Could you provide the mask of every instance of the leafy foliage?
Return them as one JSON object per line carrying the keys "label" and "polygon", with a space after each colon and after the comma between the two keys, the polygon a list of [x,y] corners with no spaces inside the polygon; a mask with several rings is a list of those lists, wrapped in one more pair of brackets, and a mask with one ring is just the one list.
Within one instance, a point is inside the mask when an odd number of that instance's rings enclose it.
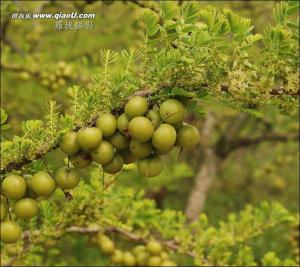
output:
{"label": "leafy foliage", "polygon": [[[63,116],[61,106],[52,101],[47,102],[47,113],[44,120],[30,120],[21,122],[23,135],[6,140],[1,137],[1,174],[14,173],[30,173],[47,168],[52,174],[55,168],[45,162],[44,155],[57,148],[63,135],[72,129],[76,130],[86,125],[93,125],[98,115],[105,111],[121,112],[127,98],[133,94],[144,94],[153,102],[159,103],[169,97],[177,98],[184,102],[188,110],[198,116],[203,116],[206,111],[204,100],[211,97],[223,104],[249,113],[259,118],[265,117],[262,108],[271,104],[277,107],[285,114],[292,114],[297,107],[298,83],[298,21],[293,20],[299,4],[292,1],[279,3],[273,12],[274,22],[266,26],[262,33],[257,33],[250,20],[228,9],[219,11],[211,7],[202,8],[197,2],[184,2],[181,7],[171,1],[161,1],[158,12],[146,8],[143,16],[145,36],[141,47],[118,51],[103,49],[94,56],[102,65],[98,74],[92,77],[93,84],[85,88],[81,86],[70,86],[68,92],[70,105]],[[40,216],[27,223],[23,223],[23,228],[27,230],[23,241],[14,246],[1,244],[1,261],[5,264],[42,265],[47,260],[49,265],[65,265],[69,264],[55,247],[59,240],[67,238],[70,233],[88,234],[90,244],[95,245],[94,235],[100,231],[106,231],[119,242],[120,246],[129,247],[138,240],[144,242],[151,238],[159,239],[173,253],[179,264],[192,264],[204,266],[219,265],[268,266],[296,266],[296,259],[280,259],[275,252],[267,250],[263,257],[257,257],[255,250],[256,238],[266,235],[268,230],[282,226],[288,228],[294,225],[297,218],[280,204],[263,202],[258,207],[248,206],[237,214],[230,214],[227,219],[214,226],[203,213],[195,223],[188,225],[186,217],[182,212],[158,209],[153,201],[146,198],[143,191],[137,193],[126,186],[119,188],[114,186],[120,176],[105,176],[104,188],[102,188],[102,171],[96,166],[92,166],[89,173],[82,173],[85,178],[73,192],[74,199],[68,203],[61,192],[57,192],[54,201],[40,201]],[[8,115],[1,108],[1,130],[9,129],[7,122]],[[175,175],[171,173],[165,183],[169,187]],[[135,166],[128,165],[126,171],[131,178],[130,169]],[[115,65],[121,65],[123,69],[115,71]],[[34,69],[30,74],[35,75]]]}

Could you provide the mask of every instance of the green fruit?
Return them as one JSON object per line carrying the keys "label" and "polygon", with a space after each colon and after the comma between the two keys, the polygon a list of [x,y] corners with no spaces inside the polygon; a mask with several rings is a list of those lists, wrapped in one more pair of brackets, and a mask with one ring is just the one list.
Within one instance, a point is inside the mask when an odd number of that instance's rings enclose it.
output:
{"label": "green fruit", "polygon": [[151,122],[155,130],[158,127],[161,122],[161,119],[159,111],[153,110],[149,110],[146,115],[146,116]]}
{"label": "green fruit", "polygon": [[161,104],[160,109],[160,113],[162,120],[168,123],[172,124],[176,124],[182,122],[184,118],[186,111],[182,103],[175,99],[168,99]]}
{"label": "green fruit", "polygon": [[171,261],[167,260],[165,261],[163,261],[160,266],[169,267],[175,267],[178,265],[175,263]]}
{"label": "green fruit", "polygon": [[87,127],[82,129],[77,133],[76,140],[80,147],[84,150],[88,150],[96,148],[100,143],[102,139],[102,133],[100,129],[95,127]]}
{"label": "green fruit", "polygon": [[116,118],[111,114],[107,113],[105,114],[101,114],[98,118],[96,122],[96,126],[101,130],[104,137],[108,137],[114,134],[117,128],[117,123]]}
{"label": "green fruit", "polygon": [[124,266],[135,266],[136,264],[136,260],[134,256],[131,252],[125,252],[123,255],[123,262]]}
{"label": "green fruit", "polygon": [[146,247],[148,252],[152,255],[160,255],[160,254],[162,251],[162,247],[160,243],[156,241],[150,241],[148,242]]}
{"label": "green fruit", "polygon": [[177,136],[176,145],[177,145],[185,149],[191,149],[195,147],[200,141],[200,135],[198,130],[195,126],[189,125],[182,125],[177,131]]}
{"label": "green fruit", "polygon": [[163,169],[163,162],[159,155],[155,156],[142,159],[139,159],[137,164],[137,168],[140,174],[144,177],[153,177],[159,175]]}
{"label": "green fruit", "polygon": [[80,169],[85,168],[90,165],[90,164],[92,160],[89,154],[83,151],[80,151],[80,152],[76,154],[71,156],[70,159],[71,162],[73,166]]}
{"label": "green fruit", "polygon": [[20,238],[22,233],[22,231],[20,227],[17,223],[10,221],[5,221],[0,223],[0,232],[1,232],[0,236],[0,240],[5,243],[13,243],[17,242]]}
{"label": "green fruit", "polygon": [[92,149],[91,155],[92,159],[96,162],[100,164],[108,164],[113,158],[114,153],[114,149],[111,143],[105,140],[102,140],[98,147],[93,150]]}
{"label": "green fruit", "polygon": [[78,144],[77,143],[76,139],[77,133],[73,131],[66,134],[63,138],[60,146],[62,151],[68,155],[73,155],[79,152],[80,148]]}
{"label": "green fruit", "polygon": [[6,218],[7,214],[7,205],[5,203],[1,202],[0,205],[1,205],[0,214],[0,220],[2,221]]}
{"label": "green fruit", "polygon": [[160,256],[162,260],[168,260],[169,258],[169,254],[164,251],[162,252],[161,252]]}
{"label": "green fruit", "polygon": [[123,113],[118,117],[117,122],[117,127],[120,132],[124,134],[127,133],[128,129],[129,119],[126,113]]}
{"label": "green fruit", "polygon": [[160,151],[166,151],[171,150],[176,141],[176,131],[174,127],[172,125],[163,123],[165,124],[162,124],[154,131],[152,139],[152,143],[154,147]]}
{"label": "green fruit", "polygon": [[37,203],[34,199],[28,198],[24,198],[22,199],[17,201],[14,206],[14,211],[17,217],[21,219],[30,219],[34,217],[38,212],[38,207]]}
{"label": "green fruit", "polygon": [[104,171],[105,172],[111,174],[115,174],[117,173],[122,169],[123,165],[123,159],[119,154],[115,154],[111,162],[107,164],[102,166]]}
{"label": "green fruit", "polygon": [[32,188],[35,193],[40,196],[43,196],[48,197],[55,191],[56,187],[55,181],[48,173],[43,171],[39,171],[32,176]]}
{"label": "green fruit", "polygon": [[153,256],[149,258],[148,261],[147,266],[154,266],[154,267],[156,266],[160,266],[162,260],[161,259],[159,256]]}
{"label": "green fruit", "polygon": [[151,139],[151,138],[153,134],[154,128],[150,120],[145,117],[140,116],[132,119],[129,123],[128,128],[130,136],[134,139],[140,142],[145,142]]}
{"label": "green fruit", "polygon": [[132,153],[128,147],[127,149],[121,150],[119,152],[122,157],[125,164],[127,164],[135,162],[137,159],[138,158],[134,155]]}
{"label": "green fruit", "polygon": [[147,266],[148,258],[149,258],[149,254],[146,252],[140,252],[137,256],[136,254],[136,258],[137,266]]}
{"label": "green fruit", "polygon": [[117,265],[122,263],[123,261],[123,254],[121,250],[116,249],[113,253],[111,257],[111,260],[113,264]]}
{"label": "green fruit", "polygon": [[10,199],[14,199],[16,200],[21,198],[25,195],[26,189],[26,182],[24,178],[18,175],[7,175],[9,176],[5,177],[1,185],[1,190],[4,196],[5,196]]}
{"label": "green fruit", "polygon": [[107,240],[101,240],[100,245],[100,247],[103,253],[106,254],[111,254],[115,251],[115,247],[114,242],[109,239],[105,239]]}
{"label": "green fruit", "polygon": [[30,78],[30,74],[27,72],[25,71],[20,73],[20,78],[24,80],[29,80]]}
{"label": "green fruit", "polygon": [[25,178],[26,184],[26,196],[31,197],[29,198],[35,199],[39,197],[33,190],[32,185],[32,175],[28,174],[24,174],[23,177]]}
{"label": "green fruit", "polygon": [[143,245],[137,245],[139,246],[135,246],[132,251],[132,253],[136,256],[137,256],[141,253],[146,251],[146,247]]}
{"label": "green fruit", "polygon": [[148,110],[148,104],[147,100],[143,97],[139,96],[134,96],[129,100],[125,106],[124,110],[130,119],[131,118],[144,115]]}
{"label": "green fruit", "polygon": [[58,185],[59,186],[63,189],[67,189],[65,190],[71,189],[77,186],[80,180],[80,175],[76,169],[71,167],[70,167],[65,166],[58,169],[55,176],[55,180]]}
{"label": "green fruit", "polygon": [[150,141],[143,143],[140,142],[133,139],[132,139],[129,146],[132,153],[134,155],[139,158],[144,158],[150,155],[153,147],[152,148],[152,144]]}
{"label": "green fruit", "polygon": [[111,136],[109,140],[116,149],[121,149],[119,150],[127,148],[129,144],[129,139],[127,138],[119,132],[115,133],[112,137]]}
{"label": "green fruit", "polygon": [[109,237],[104,234],[100,232],[99,232],[97,236],[97,242],[100,247],[101,245],[101,243],[107,241],[107,240],[111,240]]}

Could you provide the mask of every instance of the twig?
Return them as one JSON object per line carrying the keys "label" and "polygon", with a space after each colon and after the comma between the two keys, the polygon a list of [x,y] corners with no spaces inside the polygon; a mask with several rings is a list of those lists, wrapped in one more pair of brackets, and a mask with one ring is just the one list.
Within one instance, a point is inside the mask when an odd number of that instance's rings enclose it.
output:
{"label": "twig", "polygon": [[[67,229],[66,232],[71,233],[90,234],[97,233],[101,231],[105,232],[106,233],[117,233],[122,235],[131,240],[137,242],[146,243],[149,241],[148,240],[121,228],[113,227],[102,228],[97,226],[87,228],[74,226]],[[165,246],[173,250],[174,250],[178,251],[180,248],[178,244],[175,240],[160,240],[161,243]],[[190,251],[186,251],[188,252],[184,253],[192,257],[196,257],[194,253]]]}

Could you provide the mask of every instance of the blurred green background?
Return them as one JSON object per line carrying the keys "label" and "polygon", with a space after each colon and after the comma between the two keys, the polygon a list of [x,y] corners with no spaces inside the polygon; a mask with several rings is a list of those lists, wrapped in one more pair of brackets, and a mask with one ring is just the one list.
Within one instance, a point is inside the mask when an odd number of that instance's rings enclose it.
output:
{"label": "blurred green background", "polygon": [[[29,119],[41,119],[46,113],[46,100],[54,100],[60,104],[60,111],[65,112],[68,108],[67,88],[75,83],[86,88],[91,82],[91,77],[100,71],[99,49],[110,48],[118,51],[140,46],[143,41],[143,26],[142,22],[143,10],[139,5],[150,6],[156,4],[150,1],[139,1],[140,5],[125,1],[9,1],[1,3],[1,17],[2,33],[5,26],[5,33],[1,41],[1,89],[1,106],[7,111],[12,129],[4,135],[8,138],[22,134],[21,121]],[[220,220],[225,220],[229,213],[239,211],[249,203],[256,204],[264,200],[277,200],[293,212],[299,212],[299,161],[298,142],[290,141],[286,142],[262,142],[255,145],[234,150],[219,161],[217,174],[212,181],[203,210],[214,225]],[[117,186],[128,186],[137,190],[145,189],[148,197],[155,199],[159,207],[180,210],[185,210],[192,187],[203,160],[203,152],[199,147],[190,155],[184,152],[177,161],[178,151],[176,149],[165,159],[166,167],[164,171],[158,178],[142,181],[135,169],[125,170],[118,179]],[[58,248],[62,256],[55,256],[55,264],[70,265],[108,264],[107,260],[95,246],[86,246],[86,237],[76,236],[67,236],[45,254],[45,264],[53,265],[53,256]],[[265,119],[258,119],[247,115],[246,121],[238,135],[239,138],[256,137],[267,131],[288,135],[298,133],[298,114],[289,117],[279,114],[277,110],[267,106],[264,111]],[[62,12],[96,13],[96,19],[88,20],[94,25],[92,30],[56,30],[56,20],[10,20],[11,12]],[[210,5],[220,9],[229,8],[251,19],[255,27],[255,32],[261,32],[267,23],[272,20],[272,8],[276,6],[276,1],[202,1],[200,5]],[[293,257],[294,251],[289,240],[290,234],[285,228],[265,233],[261,239],[255,241],[256,254],[258,258],[269,250],[274,250],[282,258]],[[215,144],[226,131],[227,127],[240,116],[240,112],[223,106],[211,100],[207,100],[206,111],[214,114],[216,124],[209,138],[209,143],[222,147],[222,143]],[[47,155],[47,161],[54,166],[60,166],[64,155],[58,150]],[[201,131],[206,119],[205,115],[203,118],[189,118]],[[113,65],[117,70],[121,66]]]}

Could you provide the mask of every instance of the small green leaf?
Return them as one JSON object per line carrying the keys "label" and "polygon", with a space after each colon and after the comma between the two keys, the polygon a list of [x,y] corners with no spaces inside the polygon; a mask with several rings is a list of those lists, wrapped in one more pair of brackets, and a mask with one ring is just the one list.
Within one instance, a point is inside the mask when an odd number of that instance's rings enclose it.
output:
{"label": "small green leaf", "polygon": [[198,101],[192,101],[188,104],[187,109],[188,111],[193,113],[198,116],[204,116],[202,115],[206,114],[206,112],[203,107],[199,106],[197,102]]}
{"label": "small green leaf", "polygon": [[144,13],[144,22],[146,30],[146,34],[149,36],[152,36],[157,33],[160,27],[157,23],[158,21],[158,17],[156,13],[149,9],[146,9]]}
{"label": "small green leaf", "polygon": [[183,6],[182,7],[182,13],[184,21],[186,24],[190,24],[196,22],[198,18],[199,14],[199,7],[196,3],[188,2],[184,2]]}
{"label": "small green leaf", "polygon": [[0,127],[1,131],[3,131],[7,130],[11,128],[11,125],[9,124],[2,124]]}
{"label": "small green leaf", "polygon": [[299,25],[295,23],[291,22],[289,22],[288,21],[287,26],[291,28],[298,29],[299,27]]}
{"label": "small green leaf", "polygon": [[[298,12],[299,12],[299,5],[295,5],[290,7],[289,7],[286,12],[287,16],[289,16],[294,14]],[[295,1],[296,3],[299,1]]]}
{"label": "small green leaf", "polygon": [[170,1],[162,1],[161,0],[160,5],[162,12],[163,17],[165,20],[169,20],[175,17],[178,11],[177,9],[177,5],[174,2]]}
{"label": "small green leaf", "polygon": [[4,124],[6,121],[8,117],[8,116],[4,109],[1,108],[1,124]]}

